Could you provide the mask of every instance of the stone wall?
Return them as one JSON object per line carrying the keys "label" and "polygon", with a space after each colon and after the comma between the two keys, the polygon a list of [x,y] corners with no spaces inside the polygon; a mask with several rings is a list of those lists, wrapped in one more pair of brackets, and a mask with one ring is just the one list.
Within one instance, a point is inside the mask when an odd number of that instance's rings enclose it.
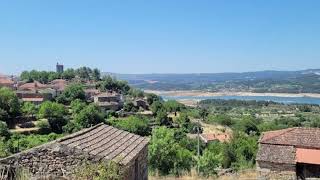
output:
{"label": "stone wall", "polygon": [[[51,179],[47,177],[51,177],[53,179],[60,179],[57,177],[69,177],[82,165],[87,162],[96,163],[100,159],[89,155],[75,148],[70,148],[63,145],[59,143],[49,143],[14,155],[0,160],[0,173],[2,169],[14,168],[20,168],[28,171],[33,179]],[[123,167],[123,171],[124,179],[129,180],[148,180],[147,154],[148,155],[147,145],[142,151],[137,154],[134,161],[129,162],[126,167]]]}
{"label": "stone wall", "polygon": [[273,163],[269,162],[257,161],[257,167],[258,179],[261,180],[295,180],[297,179],[296,172],[296,168],[295,164],[285,164]]}
{"label": "stone wall", "polygon": [[55,177],[64,176],[68,176],[74,172],[80,165],[88,161],[93,161],[94,159],[80,151],[76,149],[71,149],[57,143],[53,144],[49,144],[38,147],[0,160],[0,168],[10,167],[11,168],[21,168],[27,170],[30,174],[30,175],[36,179],[47,176]]}
{"label": "stone wall", "polygon": [[147,146],[143,148],[143,149],[137,156],[134,161],[132,161],[128,164],[124,175],[124,179],[129,180],[147,180],[148,178],[148,148]]}

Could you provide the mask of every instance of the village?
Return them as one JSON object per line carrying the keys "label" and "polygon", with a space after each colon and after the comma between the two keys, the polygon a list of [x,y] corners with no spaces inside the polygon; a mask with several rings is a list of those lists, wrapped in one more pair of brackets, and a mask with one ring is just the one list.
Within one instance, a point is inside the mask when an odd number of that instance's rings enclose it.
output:
{"label": "village", "polygon": [[[320,130],[314,127],[319,127],[317,121],[308,118],[317,118],[319,107],[315,105],[284,105],[276,103],[258,102],[224,101],[200,101],[197,106],[188,106],[172,100],[164,101],[160,97],[129,86],[126,82],[114,78],[109,75],[102,77],[99,70],[83,67],[76,70],[70,69],[64,70],[63,65],[56,63],[56,72],[46,72],[55,76],[50,79],[32,75],[40,72],[35,71],[23,72],[19,77],[9,76],[1,76],[0,80],[1,92],[1,104],[2,114],[1,136],[4,142],[0,147],[2,151],[0,162],[1,171],[0,175],[1,179],[30,178],[85,178],[97,173],[95,169],[105,169],[109,175],[100,172],[97,176],[106,176],[106,179],[160,179],[172,174],[183,179],[189,177],[199,179],[205,178],[274,179],[305,179],[309,177],[319,177],[320,160],[316,158],[320,153],[318,149]],[[181,151],[185,153],[183,159],[179,159]],[[173,144],[178,148],[169,149]],[[165,137],[166,143],[160,140]],[[166,152],[161,149],[167,146]],[[244,174],[249,171],[249,176]],[[69,76],[64,75],[67,71]]]}

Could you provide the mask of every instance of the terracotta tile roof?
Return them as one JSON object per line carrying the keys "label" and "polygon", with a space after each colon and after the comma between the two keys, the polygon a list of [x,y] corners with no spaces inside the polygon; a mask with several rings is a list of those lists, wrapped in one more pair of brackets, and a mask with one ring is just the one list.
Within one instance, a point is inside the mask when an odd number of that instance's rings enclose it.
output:
{"label": "terracotta tile roof", "polygon": [[10,78],[3,76],[1,76],[0,79],[0,85],[13,85],[14,84],[14,80],[13,82]]}
{"label": "terracotta tile roof", "polygon": [[225,142],[229,140],[230,138],[229,134],[201,134],[200,137],[205,143],[209,143],[208,142],[217,140],[221,142]]}
{"label": "terracotta tile roof", "polygon": [[320,150],[318,149],[311,149],[297,148],[296,151],[296,162],[301,163],[311,164],[315,164],[320,165]]}
{"label": "terracotta tile roof", "polygon": [[67,85],[67,81],[63,79],[58,79],[51,81],[51,82],[50,86],[54,89],[63,91]]}
{"label": "terracotta tile roof", "polygon": [[256,161],[257,160],[260,161],[264,161],[276,163],[295,164],[295,148],[292,146],[271,145],[269,144],[260,144],[259,151],[258,149]]}
{"label": "terracotta tile roof", "polygon": [[263,134],[259,142],[265,144],[272,144],[293,146],[297,147],[314,148],[320,148],[320,128],[304,128],[298,127],[300,128],[291,128],[283,130],[273,131],[267,132]]}
{"label": "terracotta tile roof", "polygon": [[31,83],[26,83],[18,87],[19,90],[25,90],[27,89],[32,90],[44,88],[48,88],[50,86],[41,83],[37,81],[35,81]]}
{"label": "terracotta tile roof", "polygon": [[144,137],[139,136],[104,124],[100,124],[90,128],[86,129],[74,134],[67,136],[57,142],[72,148],[77,148],[96,157],[101,160],[116,160],[125,165],[133,159],[148,143],[148,139]]}

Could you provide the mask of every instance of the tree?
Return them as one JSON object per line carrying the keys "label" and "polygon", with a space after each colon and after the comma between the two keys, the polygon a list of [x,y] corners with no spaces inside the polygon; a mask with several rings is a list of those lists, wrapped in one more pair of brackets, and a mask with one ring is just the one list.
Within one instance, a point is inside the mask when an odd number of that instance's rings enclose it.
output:
{"label": "tree", "polygon": [[90,75],[92,71],[89,67],[81,67],[76,70],[76,75],[81,78],[81,79],[90,80]]}
{"label": "tree", "polygon": [[223,158],[223,146],[221,143],[217,142],[215,143],[209,144],[208,148],[204,150],[203,154],[200,158],[200,164],[199,162],[200,168],[199,166],[200,172],[200,174],[207,177],[217,175],[217,171],[216,169],[221,165]]}
{"label": "tree", "polygon": [[90,104],[84,108],[77,114],[74,117],[75,122],[83,128],[87,128],[95,125],[100,123],[104,121],[103,115],[100,111],[100,109],[96,106],[92,104]]}
{"label": "tree", "polygon": [[22,107],[21,110],[25,115],[29,117],[29,116],[34,117],[34,116],[37,112],[37,108],[33,103],[29,102],[24,102]]}
{"label": "tree", "polygon": [[113,78],[109,75],[104,77],[103,77],[101,82],[98,83],[99,90],[104,92],[107,91],[113,91],[125,94],[129,93],[130,87],[126,81],[120,81],[115,78]]}
{"label": "tree", "polygon": [[100,70],[96,68],[94,70],[93,68],[92,75],[92,79],[95,81],[99,81],[101,76]]}
{"label": "tree", "polygon": [[150,135],[151,131],[151,128],[149,127],[149,123],[147,119],[138,117],[136,116],[130,116],[130,117],[123,119],[116,119],[112,121],[110,121],[111,125],[112,125],[120,129],[143,136],[145,136]]}
{"label": "tree", "polygon": [[158,111],[160,110],[164,110],[163,103],[160,102],[160,101],[156,101],[153,103],[152,104],[150,107],[150,111],[151,110],[153,114],[157,115]]}
{"label": "tree", "polygon": [[149,156],[148,154],[150,169],[152,170],[156,170],[162,175],[167,175],[173,173],[179,175],[184,171],[190,171],[193,163],[192,154],[190,151],[180,146],[180,144],[176,141],[175,136],[174,130],[163,127],[158,128],[154,129],[150,142],[149,149]]}
{"label": "tree", "polygon": [[72,101],[77,99],[84,100],[85,100],[85,93],[82,85],[77,83],[73,83],[66,87],[66,88],[62,94],[57,97],[57,102],[65,104],[70,104],[71,102]]}
{"label": "tree", "polygon": [[7,139],[8,137],[9,139],[10,133],[6,123],[1,121],[0,122],[0,138],[3,137]]}
{"label": "tree", "polygon": [[147,93],[146,95],[147,99],[147,103],[150,105],[151,105],[155,102],[157,101],[160,102],[162,101],[162,98],[161,97],[156,95],[157,94]]}
{"label": "tree", "polygon": [[161,110],[158,110],[156,117],[156,121],[158,125],[163,126],[163,125],[166,126],[171,126],[172,124],[172,120],[167,116],[167,112],[163,109],[159,109]]}
{"label": "tree", "polygon": [[4,120],[9,123],[9,119],[14,117],[18,115],[20,111],[20,104],[18,98],[15,93],[11,90],[7,88],[0,88],[0,120]]}
{"label": "tree", "polygon": [[75,78],[75,70],[71,68],[70,69],[66,69],[61,75],[62,78],[67,80],[71,80],[71,79]]}
{"label": "tree", "polygon": [[62,127],[67,124],[65,117],[67,113],[66,108],[61,104],[54,102],[47,101],[42,104],[41,105],[38,114],[38,118],[44,118],[48,119],[48,121],[52,130],[57,133],[62,133]]}
{"label": "tree", "polygon": [[72,115],[74,116],[79,113],[81,113],[79,112],[87,106],[86,103],[79,99],[76,99],[72,101],[70,105],[72,111]]}
{"label": "tree", "polygon": [[174,112],[176,117],[177,113],[176,115],[177,111],[180,111],[186,107],[182,104],[174,100],[169,100],[163,103],[165,104],[163,105],[164,107],[167,111],[168,112]]}
{"label": "tree", "polygon": [[245,117],[241,119],[242,120],[237,121],[236,127],[235,125],[236,130],[244,132],[247,134],[252,134],[250,133],[258,134],[260,133],[257,125],[259,124],[257,120],[253,117]]}

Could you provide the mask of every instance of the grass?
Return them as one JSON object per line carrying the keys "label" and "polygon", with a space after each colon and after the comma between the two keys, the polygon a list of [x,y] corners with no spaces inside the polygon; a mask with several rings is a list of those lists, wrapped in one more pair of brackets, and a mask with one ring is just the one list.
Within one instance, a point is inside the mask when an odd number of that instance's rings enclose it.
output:
{"label": "grass", "polygon": [[253,169],[249,169],[251,170],[247,170],[241,171],[237,173],[225,175],[217,177],[208,177],[210,178],[205,177],[201,177],[197,176],[195,171],[193,170],[190,175],[185,175],[180,177],[170,176],[149,176],[149,179],[152,180],[256,180],[257,178],[257,174],[255,170]]}

